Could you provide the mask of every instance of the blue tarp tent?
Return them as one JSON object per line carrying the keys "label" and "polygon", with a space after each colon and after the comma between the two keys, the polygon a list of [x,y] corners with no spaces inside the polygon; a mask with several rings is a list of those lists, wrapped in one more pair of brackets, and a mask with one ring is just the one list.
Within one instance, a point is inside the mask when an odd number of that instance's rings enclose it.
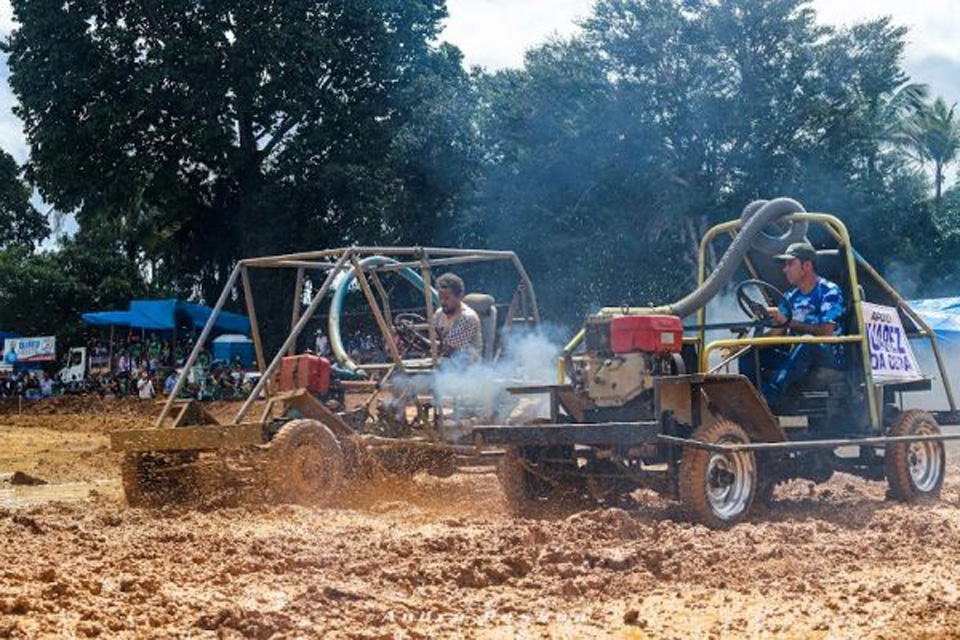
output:
{"label": "blue tarp tent", "polygon": [[[131,301],[129,311],[108,311],[83,313],[82,318],[85,323],[95,325],[110,325],[125,326],[138,329],[163,331],[174,330],[178,324],[178,320],[185,321],[195,327],[202,328],[212,313],[212,309],[198,304],[172,299],[168,300],[141,300]],[[215,330],[246,335],[250,333],[249,319],[244,315],[221,311],[215,324]]]}
{"label": "blue tarp tent", "polygon": [[909,301],[910,306],[921,315],[924,320],[935,332],[939,338],[943,338],[949,342],[960,342],[960,297],[925,299]]}
{"label": "blue tarp tent", "polygon": [[236,334],[226,334],[219,337],[213,341],[213,359],[232,363],[235,358],[239,357],[243,367],[250,368],[254,365],[255,357],[254,345],[252,341],[245,336]]}

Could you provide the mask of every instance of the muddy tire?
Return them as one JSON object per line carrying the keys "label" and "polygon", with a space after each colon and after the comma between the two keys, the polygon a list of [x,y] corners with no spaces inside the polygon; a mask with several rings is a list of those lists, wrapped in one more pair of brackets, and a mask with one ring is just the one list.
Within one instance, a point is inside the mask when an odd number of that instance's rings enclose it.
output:
{"label": "muddy tire", "polygon": [[[904,502],[913,502],[938,497],[944,480],[945,470],[945,449],[942,441],[928,441],[926,442],[898,443],[887,447],[885,453],[885,472],[889,485],[889,495],[892,499]],[[889,430],[888,436],[937,435],[941,433],[936,421],[930,413],[920,410],[909,410],[900,415]]]}
{"label": "muddy tire", "polygon": [[[562,460],[573,452],[564,447],[548,448],[512,446],[507,448],[498,468],[498,479],[502,489],[508,511],[514,516],[527,517],[538,515],[548,510],[564,510],[580,506],[585,495],[585,487],[563,484],[557,473],[563,470],[563,463],[545,462],[545,460],[556,459]],[[539,473],[531,471],[532,466],[537,466]]]}
{"label": "muddy tire", "polygon": [[759,482],[757,488],[752,507],[754,513],[762,513],[770,510],[773,506],[776,483],[772,482]]}
{"label": "muddy tire", "polygon": [[344,459],[342,450],[336,438],[329,428],[315,420],[299,419],[285,424],[268,445],[265,463],[265,479],[268,492],[273,499],[279,502],[318,506],[328,505],[340,494],[344,477]]}
{"label": "muddy tire", "polygon": [[[750,511],[758,487],[756,462],[753,452],[726,454],[687,447],[682,453],[679,472],[679,494],[681,505],[687,517],[714,529],[728,528],[741,521]],[[746,433],[737,423],[724,420],[700,427],[693,432],[692,439],[715,444],[745,444],[750,441]]]}

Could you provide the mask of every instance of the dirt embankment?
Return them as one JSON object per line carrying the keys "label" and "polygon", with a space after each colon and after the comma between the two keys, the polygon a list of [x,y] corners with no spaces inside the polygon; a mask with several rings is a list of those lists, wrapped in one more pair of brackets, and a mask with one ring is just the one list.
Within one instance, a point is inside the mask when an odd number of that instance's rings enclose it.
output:
{"label": "dirt embankment", "polygon": [[[19,463],[31,462],[56,482],[58,476],[108,481],[85,500],[0,509],[0,637],[236,637],[265,638],[336,637],[650,637],[927,638],[960,637],[960,469],[952,468],[940,502],[912,507],[885,502],[883,486],[840,475],[818,488],[801,481],[779,488],[773,509],[730,531],[716,532],[683,521],[671,503],[643,494],[635,511],[610,510],[563,514],[539,520],[513,520],[505,514],[495,478],[467,475],[372,485],[335,509],[269,506],[216,509],[128,509],[121,503],[110,453],[85,457],[84,438],[99,438],[120,425],[149,425],[150,415],[76,413],[1,417],[2,436],[33,437],[32,450],[22,446]],[[14,471],[5,452],[0,455],[0,473]]]}

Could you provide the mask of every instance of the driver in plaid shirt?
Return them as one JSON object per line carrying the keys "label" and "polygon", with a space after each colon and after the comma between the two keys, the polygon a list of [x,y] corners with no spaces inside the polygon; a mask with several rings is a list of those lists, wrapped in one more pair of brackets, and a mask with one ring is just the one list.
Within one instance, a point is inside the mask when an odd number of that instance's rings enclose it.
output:
{"label": "driver in plaid shirt", "polygon": [[482,352],[482,343],[481,322],[477,313],[463,302],[464,286],[462,279],[451,273],[447,273],[436,279],[440,298],[440,308],[436,312],[434,318],[435,327],[439,338],[441,356],[449,358],[464,358],[471,361],[479,359]]}

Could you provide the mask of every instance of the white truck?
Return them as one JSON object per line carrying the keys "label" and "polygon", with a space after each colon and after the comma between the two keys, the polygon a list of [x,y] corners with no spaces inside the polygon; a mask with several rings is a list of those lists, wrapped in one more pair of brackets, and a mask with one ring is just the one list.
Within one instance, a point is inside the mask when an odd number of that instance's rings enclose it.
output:
{"label": "white truck", "polygon": [[99,354],[91,354],[87,347],[74,347],[69,350],[64,367],[58,372],[57,376],[61,384],[69,386],[82,383],[92,374],[103,374],[109,372],[109,355]]}

